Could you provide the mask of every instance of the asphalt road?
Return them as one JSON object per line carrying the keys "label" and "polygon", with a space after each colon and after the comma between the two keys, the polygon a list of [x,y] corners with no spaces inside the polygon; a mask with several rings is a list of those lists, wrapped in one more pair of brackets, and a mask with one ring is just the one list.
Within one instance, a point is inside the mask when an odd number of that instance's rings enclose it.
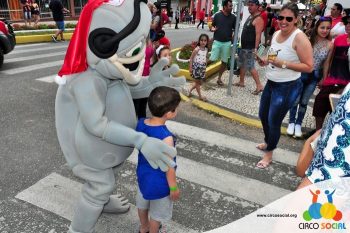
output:
{"label": "asphalt road", "polygon": [[[60,68],[68,42],[61,43],[46,43],[17,46],[13,52],[5,57],[5,63],[0,73],[0,208],[0,232],[65,232],[70,222],[75,198],[78,194],[82,181],[74,177],[66,164],[57,140],[54,119],[54,104],[57,87],[52,78]],[[168,232],[201,232],[216,228],[240,218],[294,190],[299,181],[294,172],[293,163],[284,160],[276,161],[273,166],[265,170],[254,168],[262,153],[254,149],[254,145],[262,140],[262,130],[245,126],[203,111],[194,107],[189,103],[181,103],[179,114],[169,127],[178,135],[178,159],[179,163],[178,174],[179,185],[182,193],[181,200],[175,204],[173,219],[169,224],[170,228]],[[135,177],[135,158],[131,157],[125,164],[118,176],[120,183],[116,191],[127,197],[133,206],[127,215],[103,215],[97,226],[97,232],[137,232],[138,224],[135,207],[136,182]],[[192,29],[181,29],[177,31],[171,29],[166,31],[174,48],[190,40],[195,40],[202,30]],[[303,143],[282,136],[280,145],[293,160]]]}

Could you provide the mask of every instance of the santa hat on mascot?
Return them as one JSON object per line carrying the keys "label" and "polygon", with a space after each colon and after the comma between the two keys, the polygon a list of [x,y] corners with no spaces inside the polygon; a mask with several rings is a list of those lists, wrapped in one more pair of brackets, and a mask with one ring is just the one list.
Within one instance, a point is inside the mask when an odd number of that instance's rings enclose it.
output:
{"label": "santa hat on mascot", "polygon": [[113,5],[118,6],[122,5],[125,0],[89,0],[87,4],[84,7],[80,15],[80,17],[74,32],[67,50],[63,65],[61,69],[55,79],[56,83],[62,85],[66,83],[66,78],[72,75],[82,72],[86,71],[88,67],[87,60],[86,52],[87,48],[87,39],[89,35],[90,24],[94,10],[103,4],[108,3]]}

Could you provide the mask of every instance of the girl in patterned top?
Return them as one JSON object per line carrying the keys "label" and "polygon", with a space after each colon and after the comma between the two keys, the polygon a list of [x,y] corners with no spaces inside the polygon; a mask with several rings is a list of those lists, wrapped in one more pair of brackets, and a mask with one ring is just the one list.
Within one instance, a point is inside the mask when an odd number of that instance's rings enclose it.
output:
{"label": "girl in patterned top", "polygon": [[208,100],[206,98],[202,96],[200,88],[205,77],[206,68],[207,64],[208,46],[208,44],[209,38],[207,34],[201,34],[198,39],[197,46],[193,51],[190,58],[189,69],[189,71],[194,80],[193,86],[190,88],[189,93],[189,97],[191,97],[191,92],[195,89],[197,90],[198,96],[200,100],[204,101]]}
{"label": "girl in patterned top", "polygon": [[329,17],[321,17],[316,23],[314,28],[311,33],[310,41],[312,45],[313,49],[314,69],[312,73],[302,73],[301,78],[303,85],[303,89],[296,102],[290,111],[290,117],[287,132],[288,135],[293,135],[298,138],[298,137],[302,137],[302,132],[301,127],[306,111],[309,100],[315,89],[317,84],[322,78],[326,74],[322,74],[323,65],[326,60],[328,55],[333,49],[333,45],[330,34],[332,19]]}

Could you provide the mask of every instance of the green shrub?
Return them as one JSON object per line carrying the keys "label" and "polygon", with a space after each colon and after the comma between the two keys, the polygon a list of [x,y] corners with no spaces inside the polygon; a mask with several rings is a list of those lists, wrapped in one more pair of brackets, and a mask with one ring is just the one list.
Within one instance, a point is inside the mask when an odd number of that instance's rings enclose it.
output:
{"label": "green shrub", "polygon": [[42,29],[40,30],[45,29],[49,29],[48,25],[44,24],[40,24],[39,26],[38,24],[38,29]]}
{"label": "green shrub", "polygon": [[194,48],[191,44],[187,44],[185,45],[181,48],[179,58],[182,59],[190,59],[192,52]]}
{"label": "green shrub", "polygon": [[76,26],[76,24],[72,23],[68,23],[64,26],[67,28],[75,28]]}
{"label": "green shrub", "polygon": [[26,25],[28,26],[24,25],[22,25],[21,30],[35,30],[35,27],[31,26]]}

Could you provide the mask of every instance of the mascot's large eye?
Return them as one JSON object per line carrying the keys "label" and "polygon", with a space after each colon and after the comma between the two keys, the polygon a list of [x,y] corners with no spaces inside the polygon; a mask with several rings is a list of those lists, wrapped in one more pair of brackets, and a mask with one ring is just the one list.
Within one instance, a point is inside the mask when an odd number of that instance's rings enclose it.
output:
{"label": "mascot's large eye", "polygon": [[136,55],[139,54],[139,53],[141,50],[142,43],[141,42],[139,43],[134,47],[126,53],[126,57],[131,57]]}

